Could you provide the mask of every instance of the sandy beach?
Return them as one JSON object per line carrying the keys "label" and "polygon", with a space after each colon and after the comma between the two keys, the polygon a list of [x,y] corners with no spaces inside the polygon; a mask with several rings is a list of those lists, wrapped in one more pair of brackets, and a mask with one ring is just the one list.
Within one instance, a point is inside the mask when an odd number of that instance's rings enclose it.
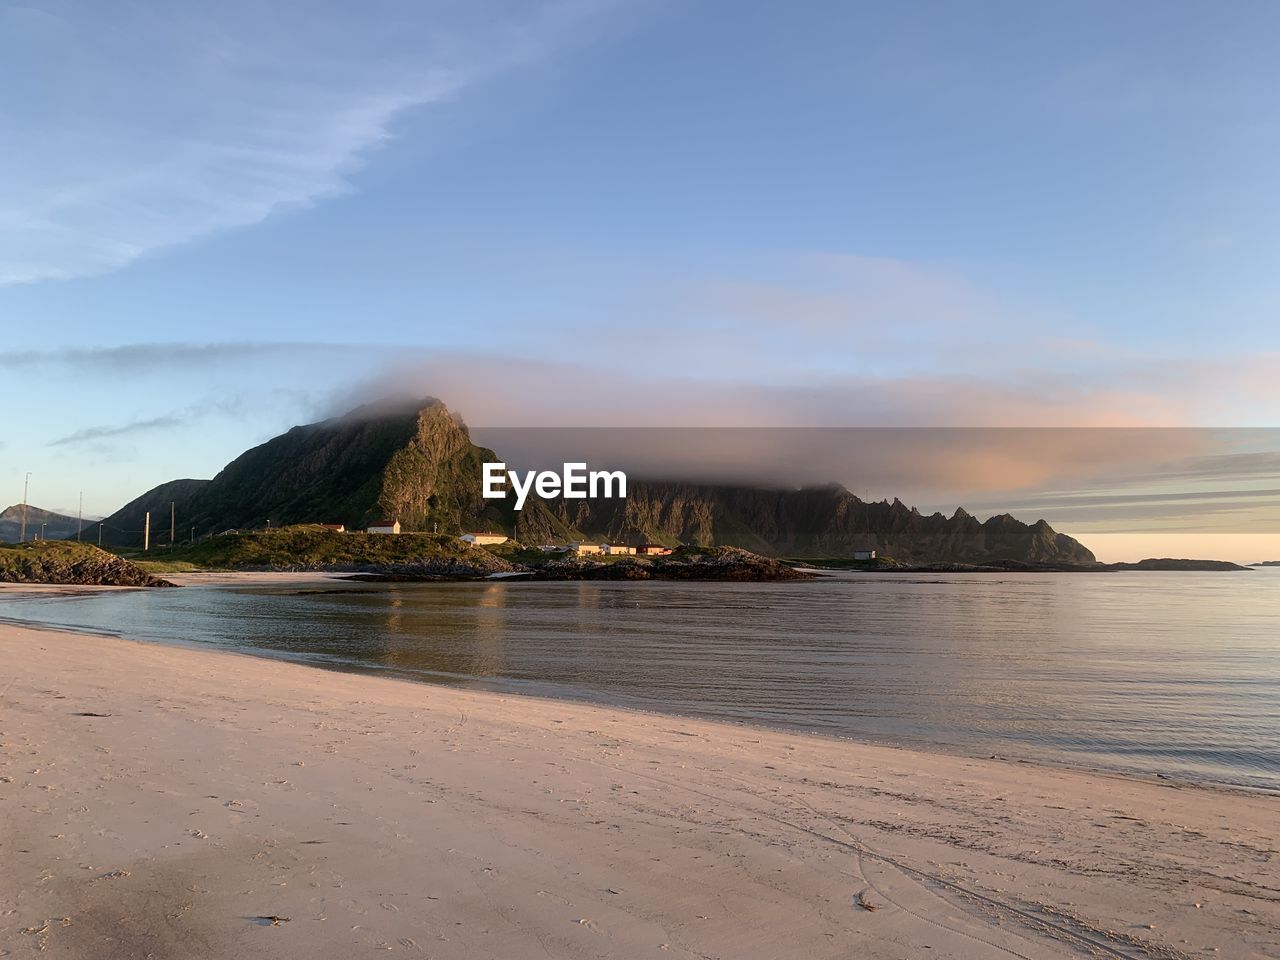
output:
{"label": "sandy beach", "polygon": [[967,759],[760,729],[352,675],[245,656],[0,625],[0,956],[103,958],[347,958],[386,953],[439,958],[619,957],[836,958],[1280,957],[1280,798],[983,759]]}

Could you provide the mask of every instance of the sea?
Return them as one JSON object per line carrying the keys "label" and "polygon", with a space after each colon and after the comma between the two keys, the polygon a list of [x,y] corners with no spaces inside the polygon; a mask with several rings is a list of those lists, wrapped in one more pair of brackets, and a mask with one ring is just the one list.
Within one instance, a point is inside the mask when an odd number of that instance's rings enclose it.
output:
{"label": "sea", "polygon": [[266,671],[275,659],[438,684],[584,701],[746,724],[761,724],[862,741],[1280,791],[1280,568],[1231,573],[1155,572],[983,574],[829,574],[809,581],[761,583],[479,581],[422,583],[301,582],[13,597],[0,601],[0,619],[260,655]]}

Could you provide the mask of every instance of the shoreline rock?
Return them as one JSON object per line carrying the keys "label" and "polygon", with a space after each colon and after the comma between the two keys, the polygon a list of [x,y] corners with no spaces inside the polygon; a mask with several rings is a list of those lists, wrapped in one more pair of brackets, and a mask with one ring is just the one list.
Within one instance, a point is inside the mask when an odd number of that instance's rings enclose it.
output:
{"label": "shoreline rock", "polygon": [[173,583],[150,574],[136,564],[88,544],[45,540],[0,548],[0,582],[36,584],[125,586],[130,587],[175,587]]}

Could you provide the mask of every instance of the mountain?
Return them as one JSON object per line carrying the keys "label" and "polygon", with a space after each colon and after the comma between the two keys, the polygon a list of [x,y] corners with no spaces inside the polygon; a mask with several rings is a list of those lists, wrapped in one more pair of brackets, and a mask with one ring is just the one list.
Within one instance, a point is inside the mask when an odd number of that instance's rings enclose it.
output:
{"label": "mountain", "polygon": [[799,489],[772,489],[629,478],[627,499],[541,500],[531,496],[521,512],[511,502],[481,498],[482,464],[502,458],[472,443],[465,424],[438,399],[409,404],[372,404],[322,422],[297,427],[240,455],[210,481],[180,480],[153,489],[103,521],[104,544],[140,545],[143,514],[151,510],[153,544],[168,539],[170,502],[174,502],[180,539],[194,529],[198,536],[230,529],[331,522],[359,529],[378,517],[398,519],[405,531],[501,530],[526,543],[573,539],[735,546],[772,556],[849,556],[853,550],[872,549],[901,561],[976,563],[1005,561],[1093,563],[1093,553],[1041,520],[1029,526],[1006,514],[980,522],[965,512],[926,515],[897,501],[866,503],[839,485]]}
{"label": "mountain", "polygon": [[373,403],[339,417],[297,427],[241,454],[211,480],[178,480],[154,488],[102,521],[104,545],[140,546],[146,511],[151,511],[152,544],[167,542],[172,501],[179,540],[194,532],[197,538],[230,529],[253,529],[299,523],[340,523],[359,530],[380,517],[399,519],[404,530],[452,532],[468,527],[512,529],[515,511],[501,501],[485,501],[481,495],[482,463],[499,459],[492,451],[473,445],[465,425],[437,399],[413,404]]}
{"label": "mountain", "polygon": [[[27,518],[26,527],[26,540],[33,540],[41,535],[41,525],[44,524],[44,538],[52,540],[75,538],[78,527],[78,518],[28,505],[26,509]],[[0,514],[0,543],[18,543],[21,537],[23,506],[19,504],[8,507]]]}
{"label": "mountain", "polygon": [[80,540],[97,544],[100,538],[103,546],[138,546],[142,544],[146,513],[150,511],[152,543],[168,543],[170,531],[171,505],[173,518],[182,518],[175,523],[175,539],[186,539],[192,530],[186,520],[199,493],[209,484],[209,480],[181,479],[164,483],[143,494],[99,522],[86,525]]}

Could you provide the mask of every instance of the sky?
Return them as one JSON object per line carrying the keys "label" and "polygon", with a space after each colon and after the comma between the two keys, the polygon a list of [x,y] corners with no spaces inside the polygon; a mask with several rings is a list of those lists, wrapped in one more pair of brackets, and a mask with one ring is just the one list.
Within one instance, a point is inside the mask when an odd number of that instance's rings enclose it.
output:
{"label": "sky", "polygon": [[[0,500],[17,503],[28,471],[33,504],[102,515],[168,478],[211,475],[241,451],[290,427],[395,389],[440,397],[474,426],[1271,428],[1280,393],[1280,62],[1274,55],[1280,6],[1259,0],[1219,7],[1198,3],[747,3],[645,0],[541,2],[229,2],[52,0],[0,6],[0,377],[10,388],[9,414],[0,423]],[[1026,507],[1069,531],[1152,535],[1150,516],[1090,518],[1063,506],[1058,474],[1014,469],[983,488],[986,471],[946,489],[914,475],[831,477],[879,498],[928,487],[926,506]],[[1275,533],[1250,514],[1218,511],[1197,534]],[[1035,463],[1067,464],[1073,449],[1035,446]],[[1262,454],[1230,443],[1186,456]],[[1253,490],[1280,488],[1280,468]],[[1151,493],[1135,479],[1117,497]]]}

